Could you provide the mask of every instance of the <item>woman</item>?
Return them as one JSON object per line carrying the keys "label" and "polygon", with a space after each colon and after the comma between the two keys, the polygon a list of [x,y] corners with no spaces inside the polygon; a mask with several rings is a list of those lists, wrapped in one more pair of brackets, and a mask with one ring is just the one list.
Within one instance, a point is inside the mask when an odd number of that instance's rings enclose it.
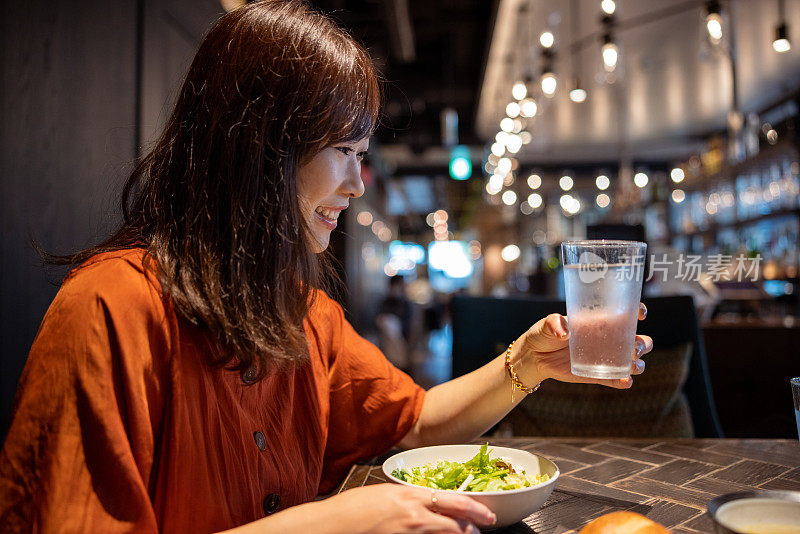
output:
{"label": "woman", "polygon": [[[493,522],[491,511],[467,497],[389,485],[369,486],[314,503],[316,495],[332,491],[353,462],[389,449],[468,440],[487,430],[513,407],[503,356],[472,373],[425,392],[351,329],[338,305],[323,292],[324,252],[339,213],[364,190],[359,167],[379,110],[378,84],[366,52],[327,19],[297,2],[270,1],[248,5],[221,18],[204,40],[189,71],[163,136],[128,179],[123,195],[124,224],[108,241],[66,259],[75,266],[46,314],[21,379],[13,421],[0,458],[0,531],[207,532],[226,530],[268,532],[466,532]],[[566,321],[555,314],[538,322],[514,344],[511,356],[523,383],[531,387],[547,378],[577,381],[569,372]],[[594,381],[618,388],[630,386],[629,380]],[[641,338],[639,353],[650,350],[650,339]],[[633,375],[644,366],[633,354]]]}

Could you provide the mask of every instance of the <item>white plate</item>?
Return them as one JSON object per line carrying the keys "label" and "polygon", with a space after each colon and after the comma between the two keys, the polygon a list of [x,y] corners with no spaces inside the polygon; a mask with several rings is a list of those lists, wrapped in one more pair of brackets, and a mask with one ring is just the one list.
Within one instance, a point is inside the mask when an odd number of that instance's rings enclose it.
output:
{"label": "white plate", "polygon": [[[544,504],[552,492],[559,474],[557,466],[550,460],[523,450],[489,445],[489,453],[492,458],[501,458],[509,461],[513,466],[523,469],[527,475],[547,474],[551,477],[548,481],[534,486],[513,490],[489,492],[461,492],[484,504],[497,515],[497,523],[492,528],[499,528],[513,524],[532,514]],[[408,469],[443,460],[465,462],[474,457],[480,450],[481,445],[442,445],[408,450],[392,456],[383,463],[383,471],[387,478],[394,482],[415,487],[420,487],[401,480],[390,474],[396,469]],[[435,490],[439,492],[456,492],[453,490]]]}

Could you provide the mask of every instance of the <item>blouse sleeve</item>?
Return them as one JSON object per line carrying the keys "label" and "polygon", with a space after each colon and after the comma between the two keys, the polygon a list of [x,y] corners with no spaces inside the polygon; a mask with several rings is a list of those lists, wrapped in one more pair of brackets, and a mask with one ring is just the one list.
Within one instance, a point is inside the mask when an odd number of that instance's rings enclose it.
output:
{"label": "blouse sleeve", "polygon": [[158,528],[148,492],[148,481],[152,469],[161,421],[170,345],[165,313],[158,292],[135,265],[118,258],[79,269],[62,287],[48,311],[31,350],[17,392],[11,427],[0,455],[0,532],[157,532]]}
{"label": "blouse sleeve", "polygon": [[329,431],[320,493],[330,492],[344,476],[351,465],[359,460],[382,454],[395,445],[409,432],[419,417],[426,392],[407,375],[392,365],[375,345],[358,335],[346,319],[340,306],[330,298],[325,297],[329,311],[327,315],[330,322],[331,344],[329,357],[330,403]]}

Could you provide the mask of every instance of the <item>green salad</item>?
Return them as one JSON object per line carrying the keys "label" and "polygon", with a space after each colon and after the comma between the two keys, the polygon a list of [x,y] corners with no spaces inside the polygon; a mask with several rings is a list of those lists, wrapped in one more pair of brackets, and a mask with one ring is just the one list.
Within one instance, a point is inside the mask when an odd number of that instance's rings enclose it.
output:
{"label": "green salad", "polygon": [[443,460],[418,467],[407,469],[396,469],[392,472],[392,476],[409,483],[429,488],[462,491],[498,491],[519,489],[536,485],[549,480],[549,474],[538,474],[534,476],[526,475],[525,471],[517,469],[507,461],[499,458],[491,458],[488,449],[488,444],[484,444],[476,456],[464,463]]}

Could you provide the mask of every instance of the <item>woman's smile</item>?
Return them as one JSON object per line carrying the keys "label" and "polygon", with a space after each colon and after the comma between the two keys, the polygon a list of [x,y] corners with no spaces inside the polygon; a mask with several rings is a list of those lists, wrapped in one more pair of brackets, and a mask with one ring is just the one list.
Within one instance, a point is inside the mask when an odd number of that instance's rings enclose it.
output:
{"label": "woman's smile", "polygon": [[320,206],[315,209],[315,214],[317,218],[324,226],[330,230],[336,229],[339,215],[347,206],[328,207]]}

